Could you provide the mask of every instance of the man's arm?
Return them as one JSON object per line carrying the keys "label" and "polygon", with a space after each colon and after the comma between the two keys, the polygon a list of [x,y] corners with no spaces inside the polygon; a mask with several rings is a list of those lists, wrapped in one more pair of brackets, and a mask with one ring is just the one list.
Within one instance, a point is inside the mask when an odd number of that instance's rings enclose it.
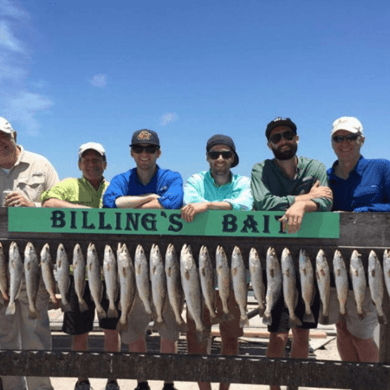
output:
{"label": "man's arm", "polygon": [[251,182],[249,178],[244,176],[240,176],[235,184],[232,193],[229,197],[224,199],[224,202],[230,203],[233,209],[240,211],[248,211],[252,210],[253,204],[253,198],[250,186]]}
{"label": "man's arm", "polygon": [[160,196],[156,194],[144,194],[146,195],[134,196],[129,195],[125,196],[121,196],[116,199],[115,202],[117,208],[129,208],[133,209],[144,208],[163,208],[157,200]]}
{"label": "man's arm", "polygon": [[181,211],[181,217],[187,222],[192,222],[197,214],[202,213],[208,210],[232,210],[232,204],[226,201],[214,201],[212,202],[204,201],[197,203],[190,203],[183,207]]}
{"label": "man's arm", "polygon": [[72,203],[64,200],[53,198],[49,198],[42,203],[42,207],[55,208],[93,208],[91,207]]}

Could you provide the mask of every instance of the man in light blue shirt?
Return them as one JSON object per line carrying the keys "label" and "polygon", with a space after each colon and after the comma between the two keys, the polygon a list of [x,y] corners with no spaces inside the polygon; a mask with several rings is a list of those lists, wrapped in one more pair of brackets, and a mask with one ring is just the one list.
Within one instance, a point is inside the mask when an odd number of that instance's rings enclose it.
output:
{"label": "man in light blue shirt", "polygon": [[[239,164],[239,158],[233,141],[229,136],[218,134],[211,137],[207,142],[206,151],[207,160],[211,170],[198,173],[189,178],[184,188],[184,201],[186,205],[182,208],[181,217],[187,222],[192,222],[197,214],[210,210],[251,210],[253,201],[250,188],[250,178],[232,174],[231,169]],[[221,355],[236,355],[238,351],[238,338],[244,334],[239,324],[240,320],[240,313],[231,290],[228,302],[229,310],[234,320],[222,322],[219,326],[222,340]],[[194,354],[207,354],[208,340],[197,341],[195,322],[187,316],[187,323],[188,327],[187,336],[188,352]],[[210,330],[211,326],[210,317],[206,307],[203,316],[204,325]],[[198,382],[200,390],[211,390],[211,383]],[[218,294],[216,294],[216,301],[217,313],[222,311],[222,305]],[[226,383],[220,383],[220,390],[227,390],[230,384]]]}

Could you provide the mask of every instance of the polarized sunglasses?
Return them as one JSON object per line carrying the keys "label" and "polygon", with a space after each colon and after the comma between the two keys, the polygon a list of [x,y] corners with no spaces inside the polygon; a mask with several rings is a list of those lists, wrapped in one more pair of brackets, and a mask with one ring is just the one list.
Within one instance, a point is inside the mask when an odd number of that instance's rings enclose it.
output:
{"label": "polarized sunglasses", "polygon": [[345,140],[349,142],[352,142],[357,140],[359,136],[358,134],[351,134],[353,135],[343,136],[336,136],[332,137],[332,140],[336,143],[341,143]]}
{"label": "polarized sunglasses", "polygon": [[213,160],[219,159],[220,154],[224,160],[226,160],[230,158],[234,155],[234,153],[230,151],[210,151],[209,153],[208,151],[208,156]]}
{"label": "polarized sunglasses", "polygon": [[296,134],[291,130],[289,130],[284,132],[283,132],[272,135],[269,139],[270,142],[274,144],[278,144],[281,140],[283,138],[288,141],[292,141]]}
{"label": "polarized sunglasses", "polygon": [[148,146],[135,145],[131,147],[132,151],[137,154],[140,154],[145,150],[147,154],[154,154],[159,148],[159,147],[154,145]]}

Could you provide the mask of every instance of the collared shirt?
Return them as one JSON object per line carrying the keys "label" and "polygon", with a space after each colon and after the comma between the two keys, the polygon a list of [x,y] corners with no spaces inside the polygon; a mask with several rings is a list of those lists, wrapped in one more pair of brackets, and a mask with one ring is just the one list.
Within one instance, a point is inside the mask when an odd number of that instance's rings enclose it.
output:
{"label": "collared shirt", "polygon": [[348,179],[345,180],[335,175],[335,166],[339,163],[336,161],[328,171],[329,179],[329,183],[334,195],[334,203],[333,210],[351,211],[358,212],[390,212],[390,161],[383,159],[365,159],[362,155],[356,166],[350,173]]}
{"label": "collared shirt", "polygon": [[[252,170],[251,183],[251,187],[254,200],[254,210],[266,210],[283,211],[288,209],[295,201],[295,196],[309,193],[314,184],[319,181],[321,186],[328,186],[328,179],[325,165],[316,160],[298,156],[297,175],[291,180],[285,177],[277,164],[275,159],[268,159],[260,163],[255,164]],[[312,199],[318,206],[318,211],[329,211],[332,206],[332,201],[326,198],[316,198]]]}
{"label": "collared shirt", "polygon": [[35,204],[36,208],[41,206],[40,196],[42,192],[57,184],[59,180],[58,175],[51,163],[43,156],[25,150],[21,145],[17,145],[20,150],[19,156],[16,162],[12,168],[4,171],[0,167],[0,192],[2,195],[4,190],[8,189],[16,191],[23,195],[27,199]]}
{"label": "collared shirt", "polygon": [[185,204],[202,202],[207,201],[224,201],[230,203],[233,209],[240,210],[251,210],[253,201],[252,195],[250,189],[250,180],[248,177],[231,174],[231,181],[224,185],[220,186],[216,183],[211,175],[210,171],[203,171],[193,175],[187,180],[184,191],[184,200]]}
{"label": "collared shirt", "polygon": [[118,175],[113,178],[103,197],[103,207],[108,208],[117,208],[115,202],[118,197],[125,196],[134,196],[148,194],[155,194],[159,195],[158,201],[164,209],[178,209],[182,206],[183,200],[183,184],[181,175],[179,173],[164,169],[161,169],[157,164],[157,171],[149,183],[145,185],[140,182],[137,173],[137,169],[134,168],[124,173]]}
{"label": "collared shirt", "polygon": [[44,192],[41,197],[42,204],[46,200],[53,198],[66,201],[74,204],[88,206],[94,208],[102,208],[102,196],[109,184],[104,177],[97,190],[93,187],[89,181],[83,177],[84,178],[69,178],[62,181],[49,190]]}

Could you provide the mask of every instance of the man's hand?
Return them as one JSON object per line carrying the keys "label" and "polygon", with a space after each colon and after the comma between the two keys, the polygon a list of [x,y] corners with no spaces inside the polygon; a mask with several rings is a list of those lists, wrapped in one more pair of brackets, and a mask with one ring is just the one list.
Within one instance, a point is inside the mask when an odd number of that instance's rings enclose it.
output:
{"label": "man's hand", "polygon": [[333,200],[333,195],[332,191],[329,187],[323,186],[321,186],[319,181],[317,181],[313,186],[310,191],[309,194],[312,199],[319,198],[329,198],[327,199]]}
{"label": "man's hand", "polygon": [[4,207],[35,207],[35,204],[26,199],[24,196],[16,192],[14,192],[10,194],[5,198]]}
{"label": "man's hand", "polygon": [[201,202],[197,203],[190,203],[185,206],[181,209],[181,217],[187,222],[192,222],[197,214],[202,213],[208,210],[208,206],[209,202]]}
{"label": "man's hand", "polygon": [[278,220],[282,223],[282,231],[286,232],[288,226],[288,233],[291,234],[295,233],[299,231],[301,227],[302,220],[306,210],[306,208],[303,202],[295,202],[286,212],[283,217]]}

